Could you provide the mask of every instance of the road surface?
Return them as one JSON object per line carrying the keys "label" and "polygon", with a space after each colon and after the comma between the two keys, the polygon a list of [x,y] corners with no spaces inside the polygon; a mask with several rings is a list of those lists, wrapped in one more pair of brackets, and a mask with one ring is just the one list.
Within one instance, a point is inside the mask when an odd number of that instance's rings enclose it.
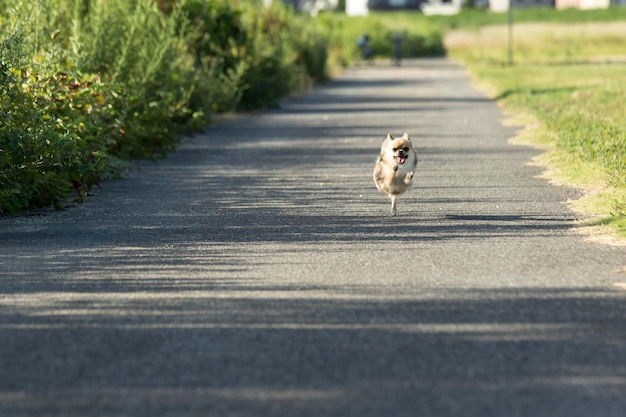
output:
{"label": "road surface", "polygon": [[[508,144],[517,128],[506,127],[495,103],[473,88],[464,69],[445,59],[407,61],[403,67],[360,67],[302,97],[286,101],[280,109],[226,121],[182,143],[179,151],[156,163],[142,162],[124,180],[108,182],[83,204],[62,212],[45,211],[0,219],[0,416],[154,416],[523,417],[624,417],[626,411],[626,249],[586,242],[575,230],[577,218],[565,203],[580,196],[576,190],[553,186],[539,177],[542,169],[529,165],[535,150]],[[380,143],[388,132],[399,135],[409,131],[418,150],[419,162],[413,189],[399,200],[397,218],[389,217],[389,200],[375,189],[371,176]]]}

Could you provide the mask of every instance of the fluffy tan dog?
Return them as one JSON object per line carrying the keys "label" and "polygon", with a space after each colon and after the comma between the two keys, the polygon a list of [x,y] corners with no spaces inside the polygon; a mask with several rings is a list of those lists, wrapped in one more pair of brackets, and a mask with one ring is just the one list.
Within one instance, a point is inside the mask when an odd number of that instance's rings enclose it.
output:
{"label": "fluffy tan dog", "polygon": [[379,157],[376,162],[373,174],[373,180],[378,190],[387,194],[391,199],[391,215],[395,216],[397,211],[396,208],[397,198],[406,191],[411,185],[417,163],[417,156],[410,139],[408,133],[405,132],[401,138],[393,138],[389,133],[381,145],[381,152]]}

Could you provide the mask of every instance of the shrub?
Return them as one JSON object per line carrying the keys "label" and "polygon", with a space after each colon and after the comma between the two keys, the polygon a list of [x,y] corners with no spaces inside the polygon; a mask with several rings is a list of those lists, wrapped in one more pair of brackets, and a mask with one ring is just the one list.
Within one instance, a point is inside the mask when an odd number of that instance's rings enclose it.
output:
{"label": "shrub", "polygon": [[28,207],[39,207],[53,205],[60,209],[72,189],[76,190],[78,201],[82,200],[87,189],[104,176],[116,174],[114,167],[120,167],[119,162],[108,156],[104,148],[120,132],[113,123],[115,107],[109,100],[112,96],[109,89],[99,84],[96,76],[71,75],[57,70],[58,52],[39,56],[30,63],[26,55],[23,32],[17,31],[10,34],[0,45],[0,115],[0,211],[17,212]]}
{"label": "shrub", "polygon": [[[326,67],[326,38],[311,24],[312,19],[295,13],[292,9],[277,3],[268,9],[252,2],[235,4],[222,0],[190,0],[183,8],[192,22],[190,44],[203,81],[202,96],[210,98],[211,109],[215,111],[245,110],[275,106],[280,98],[294,90],[299,90],[328,78]],[[172,8],[170,3],[164,5],[165,10]]]}
{"label": "shrub", "polygon": [[[188,30],[188,50],[193,58],[198,82],[190,100],[192,108],[201,109],[207,113],[215,112],[232,111],[239,105],[242,95],[242,89],[246,87],[244,77],[249,68],[242,58],[246,51],[245,46],[248,40],[248,35],[242,26],[241,17],[242,11],[234,7],[231,2],[211,0],[189,0],[181,7],[189,21]],[[172,9],[173,5],[172,1],[161,0],[160,7],[168,12]]]}
{"label": "shrub", "polygon": [[74,189],[79,202],[89,187],[103,178],[119,175],[130,157],[152,157],[174,147],[180,134],[206,125],[212,112],[271,107],[283,96],[328,78],[328,38],[323,25],[278,3],[268,9],[253,1],[195,0],[41,0],[34,2],[0,0],[1,79],[0,120],[0,211],[16,212],[25,208],[53,205],[59,208]]}
{"label": "shrub", "polygon": [[[179,7],[175,7],[169,15],[162,13],[153,0],[112,0],[104,2],[84,2],[80,0],[76,0],[70,39],[71,60],[74,66],[87,73],[98,73],[104,82],[119,86],[125,101],[124,110],[120,115],[126,134],[111,151],[123,157],[149,157],[155,152],[164,152],[176,145],[177,135],[189,127],[201,127],[205,124],[202,109],[193,109],[188,106],[196,84],[193,59],[187,54],[187,21]],[[81,9],[83,4],[88,4],[88,10]]]}

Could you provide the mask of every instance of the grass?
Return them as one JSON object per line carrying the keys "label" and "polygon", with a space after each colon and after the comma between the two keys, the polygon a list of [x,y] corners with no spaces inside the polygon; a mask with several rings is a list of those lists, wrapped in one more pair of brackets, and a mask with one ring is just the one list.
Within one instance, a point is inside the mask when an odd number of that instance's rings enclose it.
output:
{"label": "grass", "polygon": [[[476,80],[504,105],[505,110],[520,117],[528,127],[515,142],[534,145],[546,150],[539,162],[548,167],[548,175],[552,180],[587,190],[586,197],[572,204],[574,208],[588,217],[587,224],[604,226],[626,239],[626,106],[626,22],[582,23],[563,24],[558,11],[552,11],[556,23],[523,23],[514,25],[514,65],[507,65],[508,51],[507,27],[499,24],[473,28],[466,28],[449,31],[445,41],[449,55],[464,62]],[[583,18],[585,12],[578,12]]]}
{"label": "grass", "polygon": [[[626,50],[623,45],[626,40],[626,16],[624,22],[586,23],[513,23],[513,59],[515,64],[526,65],[533,64],[622,62],[626,61]],[[481,65],[501,65],[508,64],[508,26],[497,24],[483,27],[477,30],[460,29],[448,32],[445,43],[450,55],[461,59],[468,64]]]}
{"label": "grass", "polygon": [[[422,25],[424,21],[446,32],[455,30],[476,31],[488,26],[508,24],[508,13],[493,13],[486,10],[474,9],[463,9],[460,14],[449,16],[425,16],[420,13],[403,11],[372,13],[371,15],[384,22],[387,26],[399,28],[410,28],[416,25]],[[552,24],[593,23],[601,22],[605,23],[626,21],[626,7],[613,7],[606,9],[602,9],[582,11],[574,9],[557,10],[545,7],[529,8],[514,9],[513,14],[514,23],[548,23]]]}

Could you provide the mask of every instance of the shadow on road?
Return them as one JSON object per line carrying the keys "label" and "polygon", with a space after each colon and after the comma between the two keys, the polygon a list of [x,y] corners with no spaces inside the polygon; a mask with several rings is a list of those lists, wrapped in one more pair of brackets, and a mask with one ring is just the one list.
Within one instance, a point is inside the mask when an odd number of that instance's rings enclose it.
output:
{"label": "shadow on road", "polygon": [[[385,301],[384,289],[324,288],[246,288],[237,292],[237,284],[226,280],[209,288],[187,287],[184,280],[175,288],[154,292],[162,283],[141,282],[130,292],[61,292],[2,295],[0,335],[11,342],[0,347],[1,395],[0,411],[4,415],[141,415],[147,409],[159,414],[311,416],[315,415],[360,416],[401,415],[493,415],[493,410],[506,410],[506,416],[587,416],[590,409],[597,416],[618,416],[626,405],[626,354],[623,298],[599,289],[553,289],[549,291],[526,288],[478,291],[448,290],[411,298]],[[33,341],[57,341],[46,348],[28,346]]]}

